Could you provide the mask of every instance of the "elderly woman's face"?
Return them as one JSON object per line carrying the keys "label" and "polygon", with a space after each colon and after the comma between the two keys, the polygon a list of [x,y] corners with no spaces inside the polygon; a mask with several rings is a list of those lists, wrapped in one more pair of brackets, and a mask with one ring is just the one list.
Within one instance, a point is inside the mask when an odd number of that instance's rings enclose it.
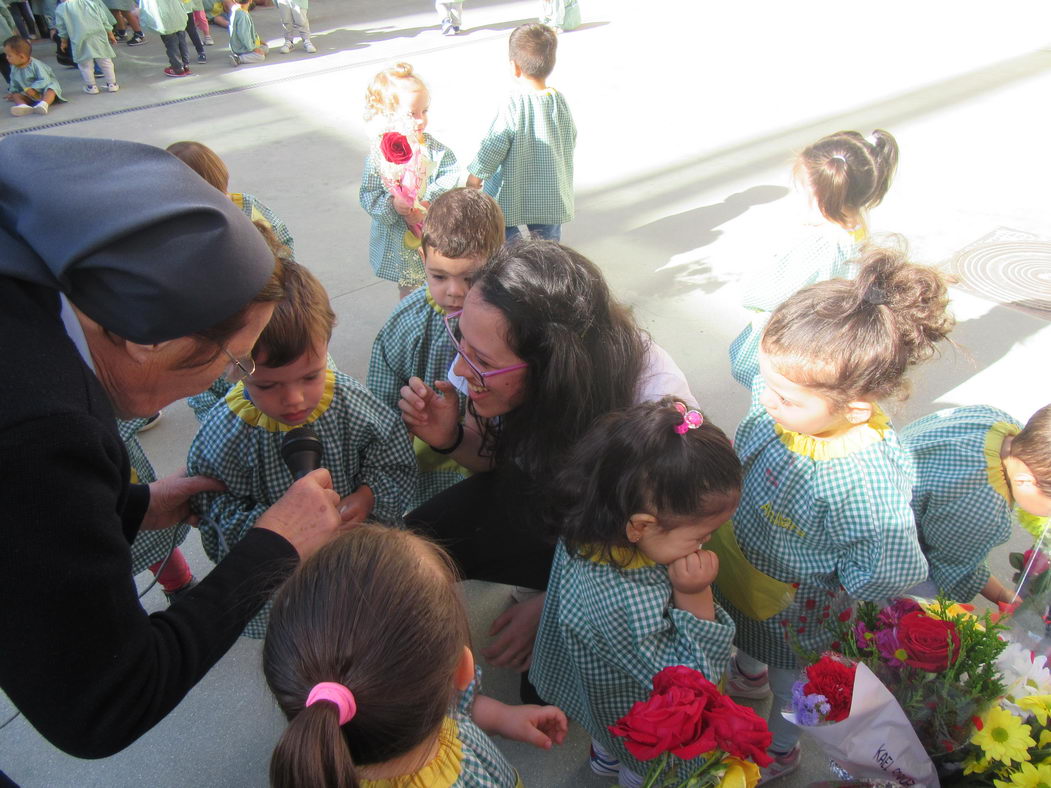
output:
{"label": "elderly woman's face", "polygon": [[[177,368],[181,360],[186,358],[196,349],[196,342],[192,338],[184,337],[154,347],[153,353],[142,352],[140,346],[130,346],[117,370],[109,370],[102,381],[120,418],[149,417],[176,400],[199,393],[210,386],[230,364],[229,356],[221,352],[208,364],[190,368]],[[274,304],[256,304],[248,309],[246,326],[228,340],[225,347],[233,357],[242,358],[248,356],[273,312]]]}
{"label": "elderly woman's face", "polygon": [[[523,360],[518,357],[507,342],[508,328],[506,320],[500,311],[483,300],[477,289],[471,289],[467,295],[459,322],[461,349],[481,372],[495,371],[520,364]],[[524,400],[526,376],[530,372],[526,367],[481,379],[458,355],[453,368],[455,372],[465,378],[468,386],[468,395],[478,416],[489,418],[505,414],[515,409]]]}

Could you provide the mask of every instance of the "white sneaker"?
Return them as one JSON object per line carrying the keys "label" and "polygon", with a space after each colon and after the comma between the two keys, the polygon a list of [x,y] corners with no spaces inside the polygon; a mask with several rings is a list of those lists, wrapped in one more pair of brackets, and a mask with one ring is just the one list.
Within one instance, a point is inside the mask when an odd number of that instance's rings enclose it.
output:
{"label": "white sneaker", "polygon": [[115,83],[107,83],[106,87],[106,91],[112,93],[116,92],[120,90],[119,84]]}
{"label": "white sneaker", "polygon": [[30,105],[19,104],[18,105],[12,106],[10,111],[13,116],[24,116],[33,113],[34,109]]}
{"label": "white sneaker", "polygon": [[293,41],[286,40],[279,50],[280,54],[289,54],[293,50],[295,45]]}
{"label": "white sneaker", "polygon": [[800,764],[801,750],[797,743],[790,752],[781,755],[775,756],[773,762],[765,768],[761,769],[761,775],[758,785],[763,785],[786,776],[798,769]]}
{"label": "white sneaker", "polygon": [[207,46],[211,46],[214,45],[214,41],[211,35],[207,35],[202,38],[202,43]]}
{"label": "white sneaker", "polygon": [[231,54],[229,57],[231,64],[236,67],[241,65],[241,60],[237,54]]}
{"label": "white sneaker", "polygon": [[317,52],[317,47],[308,39],[303,39],[303,46],[306,53],[313,54]]}
{"label": "white sneaker", "polygon": [[759,676],[751,677],[745,675],[739,670],[736,657],[731,658],[726,680],[725,693],[733,698],[744,699],[761,699],[767,697],[771,692],[768,680],[768,672],[764,670]]}
{"label": "white sneaker", "polygon": [[83,89],[84,93],[93,95],[99,93],[100,91],[97,85],[85,85]]}
{"label": "white sneaker", "polygon": [[49,108],[49,104],[45,101],[40,101],[32,107],[32,111],[37,114],[44,115],[48,114]]}

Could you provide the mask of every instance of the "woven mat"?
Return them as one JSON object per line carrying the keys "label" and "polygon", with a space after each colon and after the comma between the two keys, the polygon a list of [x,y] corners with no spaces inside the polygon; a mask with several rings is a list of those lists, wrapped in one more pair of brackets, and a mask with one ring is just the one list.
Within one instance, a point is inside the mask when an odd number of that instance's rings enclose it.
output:
{"label": "woven mat", "polygon": [[1051,243],[1029,233],[1001,227],[966,246],[941,267],[957,278],[956,286],[979,297],[1018,309],[1039,318],[1051,321]]}

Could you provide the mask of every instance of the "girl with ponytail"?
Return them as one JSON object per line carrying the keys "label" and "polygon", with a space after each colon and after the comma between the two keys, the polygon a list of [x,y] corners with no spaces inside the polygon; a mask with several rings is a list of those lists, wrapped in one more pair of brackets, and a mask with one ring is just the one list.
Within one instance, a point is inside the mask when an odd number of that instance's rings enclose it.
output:
{"label": "girl with ponytail", "polygon": [[872,248],[859,259],[856,280],[833,279],[800,290],[774,311],[763,333],[759,357],[761,373],[754,381],[751,410],[736,432],[735,447],[745,472],[740,505],[734,517],[709,542],[721,562],[715,597],[735,622],[737,654],[731,665],[728,693],[742,697],[763,697],[772,689],[775,696],[769,725],[774,737],[770,752],[775,762],[764,771],[767,780],[788,773],[798,765],[798,729],[781,717],[799,669],[796,653],[819,653],[831,647],[828,620],[846,608],[852,598],[872,601],[898,596],[927,577],[927,565],[919,544],[910,503],[914,472],[910,460],[878,403],[904,394],[906,370],[930,357],[952,328],[945,283],[937,271],[908,263],[901,252]]}
{"label": "girl with ponytail", "polygon": [[331,543],[302,565],[276,595],[264,648],[263,666],[266,679],[289,723],[271,758],[270,781],[275,788],[394,788],[414,786],[446,788],[517,788],[521,780],[483,730],[545,748],[562,743],[568,726],[565,715],[556,707],[510,706],[477,694],[477,674],[470,649],[468,622],[452,561],[439,547],[408,532],[376,525],[362,525]]}
{"label": "girl with ponytail", "polygon": [[748,388],[758,371],[759,338],[770,313],[791,294],[808,285],[834,278],[851,278],[858,268],[850,264],[869,235],[867,213],[882,201],[891,183],[898,162],[898,145],[890,133],[878,128],[867,138],[855,131],[841,131],[822,138],[799,153],[793,168],[795,179],[808,191],[811,204],[821,216],[805,226],[792,244],[789,252],[778,259],[772,268],[764,266],[751,272],[744,282],[743,307],[755,313],[752,321],[733,342],[730,349],[731,369],[734,378]]}

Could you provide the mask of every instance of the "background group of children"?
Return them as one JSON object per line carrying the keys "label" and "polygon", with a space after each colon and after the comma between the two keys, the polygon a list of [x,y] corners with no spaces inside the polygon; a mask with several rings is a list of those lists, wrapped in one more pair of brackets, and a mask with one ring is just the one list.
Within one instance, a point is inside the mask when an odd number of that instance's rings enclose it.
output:
{"label": "background group of children", "polygon": [[[773,697],[766,782],[792,772],[799,764],[798,729],[781,718],[803,653],[820,652],[831,645],[828,624],[855,599],[879,600],[917,590],[1010,604],[1015,595],[990,573],[985,559],[1020,519],[1051,516],[1051,405],[1024,425],[993,406],[954,407],[895,430],[879,403],[905,396],[907,371],[929,359],[953,329],[945,280],[936,270],[909,263],[902,250],[871,244],[866,213],[887,194],[898,162],[897,142],[881,129],[870,136],[847,130],[824,137],[798,154],[794,174],[812,198],[816,216],[771,267],[757,268],[744,298],[754,317],[730,347],[732,375],[750,390],[751,408],[731,440],[688,401],[669,397],[606,415],[586,434],[548,483],[550,519],[560,535],[529,677],[548,706],[508,706],[481,696],[455,570],[440,547],[395,527],[362,525],[307,560],[245,632],[262,638],[266,679],[290,722],[270,765],[274,785],[325,785],[337,773],[350,785],[516,786],[522,783],[486,733],[551,747],[564,739],[569,715],[592,736],[591,769],[635,788],[646,770],[607,728],[647,694],[652,676],[667,665],[689,664],[739,698]],[[222,479],[227,491],[200,496],[201,531],[207,552],[216,561],[292,483],[279,452],[284,433],[307,422],[319,433],[345,520],[394,520],[468,473],[440,451],[409,439],[398,413],[399,388],[411,377],[445,381],[457,352],[447,328],[486,261],[521,231],[552,240],[573,216],[572,155],[575,130],[563,97],[546,85],[557,51],[554,30],[530,24],[512,32],[509,49],[516,86],[465,174],[450,152],[426,133],[427,88],[406,63],[377,74],[366,96],[367,116],[381,129],[396,116],[411,116],[433,169],[419,204],[394,197],[370,157],[362,178],[361,203],[372,219],[369,260],[378,275],[400,284],[404,296],[374,341],[366,386],[337,370],[327,352],[335,318],[323,287],[295,258],[291,233],[252,195],[231,195],[285,261],[285,295],[248,360],[233,360],[227,375],[192,403],[201,422],[187,468]],[[193,583],[178,550],[163,558],[186,534],[185,526],[136,539],[137,568],[150,565],[172,595]],[[219,157],[200,143],[178,143],[169,149],[225,193],[229,176]],[[140,478],[152,472],[143,453],[130,450]],[[406,231],[422,221],[416,246]],[[465,400],[450,383],[442,394]],[[122,432],[133,448],[134,424]]]}

